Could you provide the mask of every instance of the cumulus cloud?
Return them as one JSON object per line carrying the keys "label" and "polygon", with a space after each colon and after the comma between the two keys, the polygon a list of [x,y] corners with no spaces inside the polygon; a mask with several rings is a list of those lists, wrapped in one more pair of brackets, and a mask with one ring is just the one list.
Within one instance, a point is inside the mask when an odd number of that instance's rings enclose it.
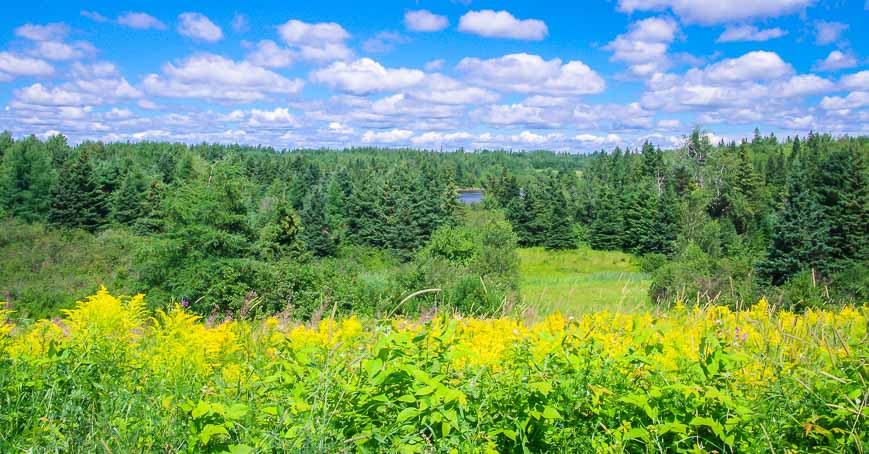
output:
{"label": "cumulus cloud", "polygon": [[865,91],[855,91],[850,93],[845,97],[840,97],[836,96],[823,98],[820,105],[823,109],[830,110],[836,110],[851,109],[869,106],[869,92]]}
{"label": "cumulus cloud", "polygon": [[638,11],[652,11],[671,10],[686,23],[697,23],[707,25],[761,18],[777,17],[801,11],[814,4],[817,0],[766,0],[762,1],[750,0],[733,0],[729,1],[709,0],[618,0],[618,9],[623,12],[630,13]]}
{"label": "cumulus cloud", "polygon": [[350,38],[350,34],[337,23],[308,23],[294,19],[286,22],[278,27],[279,34],[285,43],[296,49],[300,57],[306,60],[319,61],[327,61],[348,59],[352,56],[352,52],[344,42]]}
{"label": "cumulus cloud", "polygon": [[839,84],[846,89],[861,90],[869,91],[869,70],[864,70],[857,73],[847,75],[842,77]]}
{"label": "cumulus cloud", "polygon": [[405,143],[413,136],[413,131],[400,129],[393,129],[385,131],[366,131],[361,138],[363,143],[386,144],[393,144],[402,142]]}
{"label": "cumulus cloud", "polygon": [[507,55],[497,58],[485,60],[474,58],[463,58],[456,67],[465,74],[470,82],[481,86],[515,92],[557,95],[572,95],[593,94],[602,92],[606,85],[604,79],[581,61],[571,61],[563,64],[560,59],[545,60],[540,56],[524,53]]}
{"label": "cumulus cloud", "polygon": [[237,62],[218,55],[199,52],[177,63],[168,63],[163,66],[164,75],[148,74],[142,84],[149,93],[158,96],[174,98],[202,98],[219,102],[238,103],[252,102],[266,99],[268,95],[279,95],[290,96],[298,94],[304,86],[304,81],[297,79],[288,79],[276,73],[246,61]]}
{"label": "cumulus cloud", "polygon": [[544,22],[536,19],[529,19],[519,20],[510,13],[506,11],[482,10],[468,12],[460,18],[458,30],[463,32],[475,34],[485,37],[517,39],[522,40],[543,40],[548,34],[548,28]]}
{"label": "cumulus cloud", "polygon": [[96,54],[96,49],[91,43],[84,41],[79,41],[71,43],[67,43],[58,41],[41,41],[36,43],[34,48],[28,52],[33,55],[44,59],[60,61],[73,60],[79,59]]}
{"label": "cumulus cloud", "polygon": [[569,120],[569,113],[561,110],[555,110],[532,106],[528,106],[518,103],[519,104],[501,105],[495,105],[476,110],[471,113],[471,117],[477,121],[493,126],[501,127],[512,126],[519,126],[537,128],[555,128],[559,127],[567,120]]}
{"label": "cumulus cloud", "polygon": [[824,45],[833,43],[839,40],[843,32],[849,28],[848,24],[836,22],[831,22],[820,20],[814,22],[815,32],[815,43],[819,45]]}
{"label": "cumulus cloud", "polygon": [[717,42],[721,43],[728,42],[738,42],[743,41],[760,42],[778,38],[785,36],[787,32],[779,28],[759,29],[755,26],[751,25],[741,25],[739,26],[727,26],[724,32],[718,37]]}
{"label": "cumulus cloud", "polygon": [[731,81],[762,80],[778,78],[793,73],[793,67],[785,62],[775,52],[761,51],[753,51],[736,58],[727,59],[709,66],[705,71],[705,76],[712,81]]}
{"label": "cumulus cloud", "polygon": [[299,127],[300,123],[288,108],[282,108],[278,107],[272,110],[253,109],[247,110],[236,110],[227,115],[224,119],[230,122],[243,122],[246,126],[258,128],[278,128]]}
{"label": "cumulus cloud", "polygon": [[423,9],[419,10],[406,11],[404,18],[404,23],[406,28],[411,31],[420,32],[436,32],[445,29],[449,24],[449,20],[445,16],[434,14],[427,10]]}
{"label": "cumulus cloud", "polygon": [[[681,76],[673,74],[657,74],[648,81],[646,93],[642,97],[643,105],[651,109],[662,109],[670,111],[701,109],[718,109],[744,107],[751,107],[753,112],[763,109],[780,109],[781,106],[776,107],[776,100],[811,95],[833,90],[836,86],[832,82],[812,74],[794,75],[794,69],[775,53],[763,51],[754,51],[737,58],[727,59],[700,69],[692,69]],[[765,99],[766,103],[758,104],[758,99]]]}
{"label": "cumulus cloud", "polygon": [[424,79],[425,75],[421,70],[402,68],[391,69],[383,67],[380,63],[368,58],[363,58],[352,62],[346,62],[338,61],[325,68],[312,72],[310,76],[311,80],[345,92],[360,95],[388,91],[393,91],[409,87],[418,84]]}
{"label": "cumulus cloud", "polygon": [[612,61],[621,61],[629,64],[631,73],[636,76],[645,77],[665,69],[670,65],[667,55],[668,48],[675,38],[678,28],[674,20],[664,17],[652,17],[632,23],[627,33],[618,36],[603,48],[613,52]]}
{"label": "cumulus cloud", "polygon": [[442,74],[426,75],[425,79],[411,90],[407,90],[407,94],[413,98],[437,104],[444,104],[459,105],[492,103],[498,100],[499,95],[491,91],[477,87],[467,86],[457,80]]}
{"label": "cumulus cloud", "polygon": [[54,73],[54,69],[52,65],[43,60],[18,55],[5,51],[0,53],[0,80],[9,80],[19,76],[48,76]]}
{"label": "cumulus cloud", "polygon": [[857,59],[852,53],[844,53],[838,50],[834,50],[829,53],[827,57],[823,60],[816,62],[813,68],[818,71],[825,71],[829,72],[856,67],[858,63]]}
{"label": "cumulus cloud", "polygon": [[444,65],[445,61],[444,59],[434,59],[436,60],[432,60],[425,63],[424,68],[427,71],[434,71],[442,69]]}
{"label": "cumulus cloud", "polygon": [[119,16],[116,21],[117,23],[131,28],[145,30],[152,29],[163,30],[167,28],[166,25],[156,18],[144,12],[128,12]]}
{"label": "cumulus cloud", "polygon": [[59,41],[64,39],[69,33],[69,27],[63,23],[51,23],[43,25],[33,24],[28,23],[15,29],[15,35],[21,37],[34,41]]}
{"label": "cumulus cloud", "polygon": [[182,35],[195,39],[211,43],[217,42],[223,38],[223,33],[220,27],[216,25],[207,17],[201,13],[193,12],[185,12],[178,16],[179,23],[176,30]]}
{"label": "cumulus cloud", "polygon": [[262,40],[257,44],[255,49],[247,54],[246,59],[255,65],[271,68],[283,68],[291,66],[298,56],[293,50],[280,46],[275,42],[271,40]]}
{"label": "cumulus cloud", "polygon": [[597,135],[584,133],[583,134],[579,134],[573,137],[573,140],[585,145],[601,146],[607,144],[617,144],[622,142],[623,140],[618,134]]}
{"label": "cumulus cloud", "polygon": [[366,52],[373,53],[386,53],[392,51],[396,44],[401,44],[409,42],[409,38],[397,32],[385,31],[378,33],[372,38],[366,40],[363,44],[363,48]]}

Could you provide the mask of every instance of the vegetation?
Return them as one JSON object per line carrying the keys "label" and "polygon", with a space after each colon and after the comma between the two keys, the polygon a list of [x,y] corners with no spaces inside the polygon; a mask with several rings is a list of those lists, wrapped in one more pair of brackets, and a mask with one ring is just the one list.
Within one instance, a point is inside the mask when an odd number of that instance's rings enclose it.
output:
{"label": "vegetation", "polygon": [[[408,150],[277,150],[253,147],[156,143],[85,143],[70,147],[61,135],[42,140],[0,134],[0,257],[0,359],[0,451],[88,452],[864,452],[867,437],[867,284],[869,280],[867,139],[812,134],[804,138],[755,137],[751,141],[713,145],[696,129],[679,150],[663,151],[652,146],[587,155],[490,151],[442,153]],[[457,187],[484,188],[484,202],[464,207],[456,201]]]}
{"label": "vegetation", "polygon": [[[0,143],[0,213],[6,226],[32,225],[33,242],[49,241],[68,251],[109,238],[123,238],[123,279],[113,278],[111,270],[87,267],[74,273],[96,277],[61,295],[50,286],[28,286],[20,271],[22,264],[43,262],[42,251],[22,248],[19,241],[0,244],[15,256],[0,275],[0,292],[24,315],[49,315],[39,308],[66,307],[100,281],[118,292],[145,291],[157,302],[190,301],[192,310],[205,315],[238,311],[246,300],[255,300],[261,314],[293,307],[296,318],[309,318],[321,306],[337,305],[338,311],[385,315],[406,296],[421,289],[439,289],[398,308],[400,313],[446,304],[482,314],[540,299],[540,293],[521,295],[529,278],[515,273],[513,245],[570,251],[590,248],[635,254],[649,277],[651,302],[670,305],[679,300],[694,304],[716,303],[740,308],[765,296],[777,305],[794,309],[866,302],[868,206],[867,138],[839,138],[813,133],[803,139],[756,135],[750,142],[712,144],[696,129],[680,150],[662,151],[647,143],[639,150],[616,150],[584,156],[543,152],[513,153],[493,151],[444,153],[373,149],[276,151],[268,148],[157,143],[84,143],[71,148],[63,137],[13,139],[8,133]],[[482,187],[487,192],[482,207],[461,207],[456,200],[457,187]],[[373,283],[364,265],[355,261],[363,250],[390,264]],[[449,242],[471,243],[489,237],[491,250],[445,250]],[[507,257],[500,269],[486,268]],[[583,308],[558,306],[569,313]],[[497,232],[485,226],[496,221]]]}
{"label": "vegetation", "polygon": [[118,299],[102,290],[59,318],[22,328],[0,324],[0,447],[3,451],[126,452],[489,452],[862,452],[869,433],[863,412],[869,393],[865,385],[868,349],[866,308],[773,314],[765,300],[739,313],[720,306],[692,310],[680,305],[665,316],[598,313],[571,320],[555,315],[534,326],[512,319],[454,318],[442,313],[429,320],[312,320],[307,326],[272,317],[259,322],[224,320],[201,321],[179,304],[148,317],[142,295]]}

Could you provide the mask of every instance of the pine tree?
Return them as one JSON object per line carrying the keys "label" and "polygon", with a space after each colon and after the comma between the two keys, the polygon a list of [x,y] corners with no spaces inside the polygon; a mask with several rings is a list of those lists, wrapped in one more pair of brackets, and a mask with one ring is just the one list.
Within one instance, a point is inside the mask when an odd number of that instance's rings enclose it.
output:
{"label": "pine tree", "polygon": [[759,265],[761,273],[771,279],[773,284],[779,285],[800,271],[814,267],[824,262],[830,254],[826,239],[828,234],[823,217],[823,212],[818,202],[818,196],[813,185],[810,170],[812,166],[809,160],[813,156],[801,154],[794,160],[789,174],[787,192],[784,206],[774,227],[767,259]]}
{"label": "pine tree", "polygon": [[621,249],[640,254],[654,252],[655,248],[652,243],[655,235],[655,212],[657,196],[653,187],[648,184],[642,183],[633,187],[626,192],[623,220],[624,230],[622,237]]}
{"label": "pine tree", "polygon": [[80,228],[93,232],[99,229],[105,222],[105,201],[103,192],[96,182],[92,165],[86,152],[80,152],[74,156],[70,157],[65,164],[62,172],[52,190],[52,200],[48,219],[51,224],[72,228]]}
{"label": "pine tree", "polygon": [[332,228],[328,223],[325,215],[326,203],[324,195],[321,187],[318,186],[313,189],[305,200],[303,209],[300,216],[302,227],[300,238],[305,245],[306,249],[314,255],[320,257],[331,256],[335,254],[337,247],[337,243],[332,233]]}
{"label": "pine tree", "polygon": [[121,224],[130,225],[142,217],[144,213],[142,201],[142,197],[145,192],[144,183],[140,174],[135,171],[128,171],[124,177],[118,189],[111,194],[111,216],[113,221]]}
{"label": "pine tree", "polygon": [[6,152],[11,148],[14,143],[14,139],[9,131],[4,130],[0,135],[0,162],[2,162],[2,159]]}
{"label": "pine tree", "polygon": [[550,201],[547,212],[545,237],[543,241],[543,246],[547,249],[554,250],[573,249],[576,245],[576,237],[574,232],[572,219],[568,208],[568,204],[563,192],[557,181],[553,179],[548,186],[549,200]]}
{"label": "pine tree", "polygon": [[44,220],[48,213],[51,203],[51,188],[54,183],[55,173],[52,167],[50,158],[44,150],[43,145],[35,136],[31,136],[26,139],[15,141],[4,155],[0,169],[0,203],[5,209],[6,213],[28,221]]}
{"label": "pine tree", "polygon": [[594,209],[594,219],[590,227],[590,243],[595,249],[604,250],[619,250],[624,243],[623,234],[624,226],[622,209],[621,208],[618,195],[614,193],[612,189],[608,187],[604,187],[599,197],[598,202]]}

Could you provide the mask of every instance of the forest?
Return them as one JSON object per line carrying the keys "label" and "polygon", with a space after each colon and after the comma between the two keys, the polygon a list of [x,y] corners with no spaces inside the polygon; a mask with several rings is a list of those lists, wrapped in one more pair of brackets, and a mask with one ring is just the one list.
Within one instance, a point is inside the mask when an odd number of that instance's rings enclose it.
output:
{"label": "forest", "polygon": [[[198,452],[239,454],[257,452],[606,452],[864,452],[869,430],[865,421],[869,259],[868,138],[815,134],[781,138],[756,131],[752,140],[713,144],[702,130],[693,129],[678,149],[662,150],[652,145],[580,154],[491,150],[442,152],[406,149],[278,150],[266,147],[154,142],[69,144],[64,137],[0,137],[0,402],[0,452]],[[480,203],[462,203],[457,195],[467,188],[484,192]]]}
{"label": "forest", "polygon": [[[649,301],[655,304],[719,304],[736,308],[765,297],[778,307],[799,310],[867,301],[867,156],[869,139],[812,134],[802,138],[755,135],[751,141],[713,144],[696,128],[680,149],[664,151],[647,144],[636,150],[610,150],[587,155],[493,151],[432,152],[400,149],[294,150],[201,144],[85,142],[71,148],[63,137],[13,139],[8,132],[0,136],[0,211],[4,225],[0,246],[6,259],[0,268],[0,295],[24,317],[37,318],[53,314],[103,285],[117,293],[145,293],[166,304],[184,300],[201,315],[237,313],[246,303],[265,315],[291,308],[296,318],[305,319],[333,303],[341,313],[387,314],[405,295],[432,287],[443,291],[424,295],[397,310],[408,315],[438,304],[477,314],[491,314],[505,306],[521,306],[515,248],[539,246],[553,251],[585,248],[630,252],[651,279]],[[455,199],[458,188],[485,188],[484,203],[464,206]],[[59,280],[51,271],[66,266],[74,269]]]}

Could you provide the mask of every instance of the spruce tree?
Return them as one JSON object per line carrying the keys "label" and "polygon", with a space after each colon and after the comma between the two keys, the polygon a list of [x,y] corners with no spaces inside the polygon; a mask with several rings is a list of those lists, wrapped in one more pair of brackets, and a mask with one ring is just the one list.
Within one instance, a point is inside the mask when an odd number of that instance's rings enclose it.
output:
{"label": "spruce tree", "polygon": [[572,218],[569,211],[567,201],[560,187],[554,179],[550,182],[549,189],[549,206],[547,211],[546,224],[546,229],[543,241],[543,246],[547,249],[554,250],[573,249],[576,245],[576,237],[573,228]]}
{"label": "spruce tree", "polygon": [[624,228],[623,215],[618,195],[609,187],[604,187],[600,195],[594,210],[594,219],[590,227],[590,243],[595,249],[606,250],[619,250],[624,243]]}
{"label": "spruce tree", "polygon": [[43,144],[35,136],[31,136],[26,139],[15,141],[4,155],[0,169],[0,203],[5,209],[6,213],[28,221],[44,220],[48,213],[52,201],[51,188],[54,183],[55,173],[52,167],[50,157],[44,150]]}
{"label": "spruce tree", "polygon": [[337,247],[337,243],[333,235],[331,226],[328,224],[325,213],[326,209],[326,201],[321,187],[319,185],[313,189],[305,200],[303,209],[300,216],[302,225],[302,230],[300,234],[300,238],[305,245],[306,249],[314,255],[320,257],[331,256],[335,254]]}
{"label": "spruce tree", "polygon": [[52,190],[52,200],[48,220],[52,225],[74,228],[80,228],[93,232],[99,229],[106,221],[104,214],[105,206],[104,194],[96,181],[92,165],[86,152],[80,152],[68,159]]}
{"label": "spruce tree", "polygon": [[135,171],[128,171],[124,177],[118,189],[111,194],[111,216],[113,221],[125,225],[131,225],[143,216],[143,209],[142,198],[145,191],[144,183],[140,174]]}

